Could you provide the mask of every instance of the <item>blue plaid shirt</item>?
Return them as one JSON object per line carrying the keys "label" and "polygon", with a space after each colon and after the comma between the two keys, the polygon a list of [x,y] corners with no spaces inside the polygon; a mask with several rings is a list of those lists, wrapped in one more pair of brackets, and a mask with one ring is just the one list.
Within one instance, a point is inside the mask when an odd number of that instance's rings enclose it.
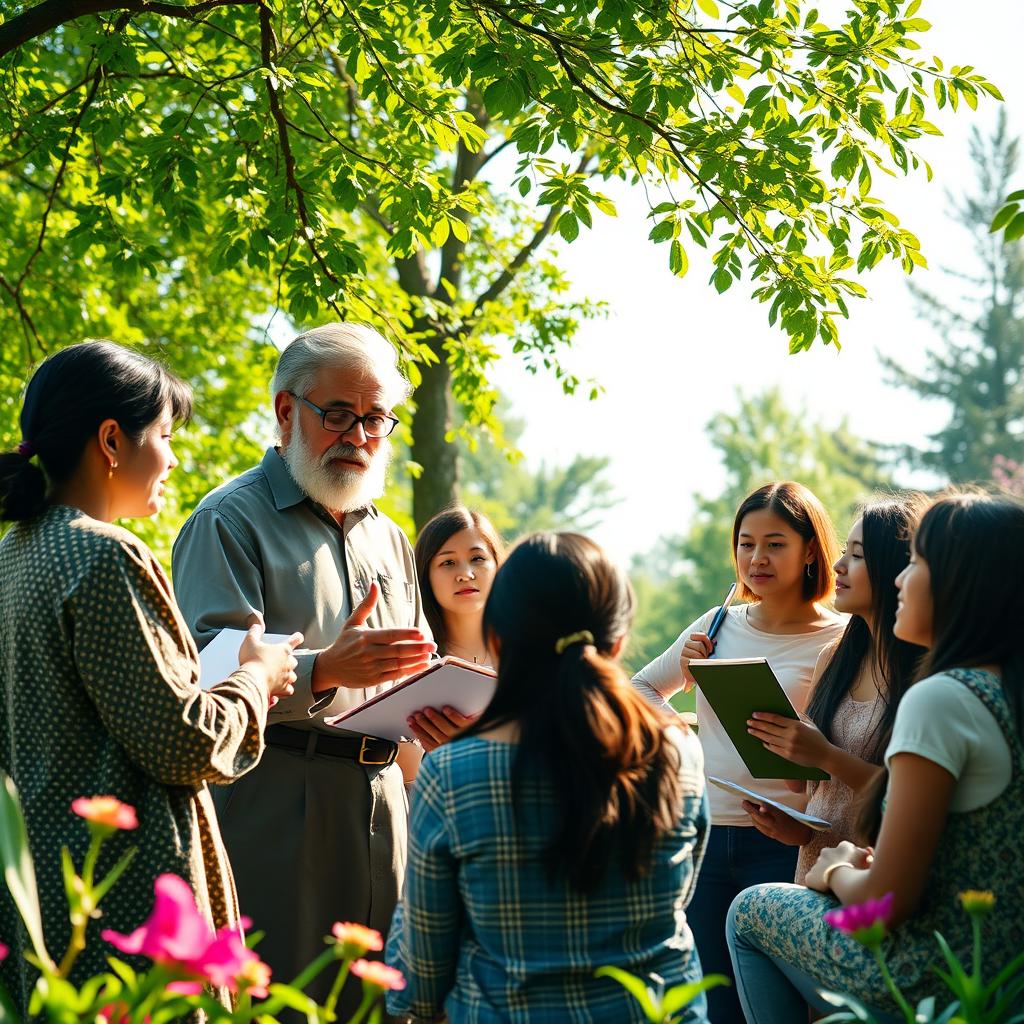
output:
{"label": "blue plaid shirt", "polygon": [[[472,737],[448,743],[423,759],[412,800],[405,896],[394,913],[386,961],[404,971],[408,988],[388,994],[389,1013],[431,1019],[445,1011],[451,1024],[644,1022],[640,1007],[614,980],[593,977],[597,966],[614,965],[641,976],[656,972],[668,986],[699,978],[701,970],[685,915],[704,848],[708,821],[700,748],[695,736],[671,729],[680,749],[684,804],[677,826],[656,844],[652,871],[634,883],[613,866],[595,893],[582,896],[563,881],[550,882],[542,855],[553,831],[556,811],[553,786],[538,777],[527,778],[521,796],[530,813],[516,820],[509,788],[516,745]],[[702,1011],[696,1008],[684,1021],[705,1022]]]}

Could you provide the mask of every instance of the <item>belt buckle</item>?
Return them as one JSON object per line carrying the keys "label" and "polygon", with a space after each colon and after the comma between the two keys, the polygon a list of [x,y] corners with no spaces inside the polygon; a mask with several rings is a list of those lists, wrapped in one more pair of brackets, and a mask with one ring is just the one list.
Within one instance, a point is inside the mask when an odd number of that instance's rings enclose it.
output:
{"label": "belt buckle", "polygon": [[393,750],[391,754],[383,760],[372,760],[367,757],[367,745],[371,737],[363,735],[358,756],[358,763],[365,766],[387,766],[394,762],[397,753],[397,749]]}

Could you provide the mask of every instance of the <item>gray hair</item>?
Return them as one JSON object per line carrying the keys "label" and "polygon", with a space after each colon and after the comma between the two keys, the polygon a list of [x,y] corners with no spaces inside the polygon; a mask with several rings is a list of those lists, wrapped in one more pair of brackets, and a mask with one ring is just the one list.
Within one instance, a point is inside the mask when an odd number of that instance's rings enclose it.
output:
{"label": "gray hair", "polygon": [[410,397],[411,389],[408,381],[399,369],[396,350],[379,332],[364,324],[341,322],[315,328],[296,337],[281,353],[271,383],[272,397],[283,391],[302,395],[313,387],[317,372],[325,366],[369,374],[379,382],[391,407]]}

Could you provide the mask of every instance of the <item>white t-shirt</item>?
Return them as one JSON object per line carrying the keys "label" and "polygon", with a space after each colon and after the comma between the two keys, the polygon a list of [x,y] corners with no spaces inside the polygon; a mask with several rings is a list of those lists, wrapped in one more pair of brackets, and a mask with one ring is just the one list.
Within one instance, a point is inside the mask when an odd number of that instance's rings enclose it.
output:
{"label": "white t-shirt", "polygon": [[[756,629],[747,621],[747,605],[731,606],[717,636],[716,656],[724,658],[765,657],[797,712],[802,712],[807,705],[812,674],[819,653],[824,646],[842,635],[848,617],[836,615],[833,622],[808,632],[789,635],[770,634]],[[800,810],[806,806],[806,795],[791,792],[781,780],[754,779],[747,770],[730,738],[698,688],[696,705],[700,739],[704,752],[705,774],[727,779]],[[682,687],[683,679],[679,661],[681,650],[692,632],[706,632],[714,615],[713,608],[685,629],[673,645],[636,675],[636,681],[662,691]],[[742,808],[742,798],[710,785],[708,791],[713,825],[752,826],[750,818]]]}
{"label": "white t-shirt", "polygon": [[1011,752],[998,722],[982,701],[962,683],[946,673],[941,673],[926,678],[912,685],[898,706],[891,740],[885,754],[886,765],[895,754],[912,753],[925,758],[950,772],[956,780],[950,806],[951,811],[960,813],[973,810],[990,803],[1003,792],[1011,780],[1012,770]]}

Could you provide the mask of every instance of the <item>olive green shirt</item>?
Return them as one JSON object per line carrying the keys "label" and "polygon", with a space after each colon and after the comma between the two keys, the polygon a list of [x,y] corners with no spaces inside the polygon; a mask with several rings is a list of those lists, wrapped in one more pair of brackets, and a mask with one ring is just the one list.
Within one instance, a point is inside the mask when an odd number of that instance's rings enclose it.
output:
{"label": "olive green shirt", "polygon": [[353,708],[390,685],[355,689],[341,688],[314,695],[310,686],[317,653],[334,642],[353,608],[365,597],[372,581],[379,583],[380,597],[366,624],[371,628],[419,628],[428,639],[431,635],[421,605],[412,548],[396,524],[372,505],[346,515],[342,525],[300,489],[277,450],[270,447],[259,465],[207,495],[185,523],[173,547],[173,572],[178,601],[200,649],[225,627],[242,628],[253,611],[262,613],[268,632],[288,634],[297,630],[304,634],[294,694],[270,709],[268,721],[327,730],[322,718]]}

